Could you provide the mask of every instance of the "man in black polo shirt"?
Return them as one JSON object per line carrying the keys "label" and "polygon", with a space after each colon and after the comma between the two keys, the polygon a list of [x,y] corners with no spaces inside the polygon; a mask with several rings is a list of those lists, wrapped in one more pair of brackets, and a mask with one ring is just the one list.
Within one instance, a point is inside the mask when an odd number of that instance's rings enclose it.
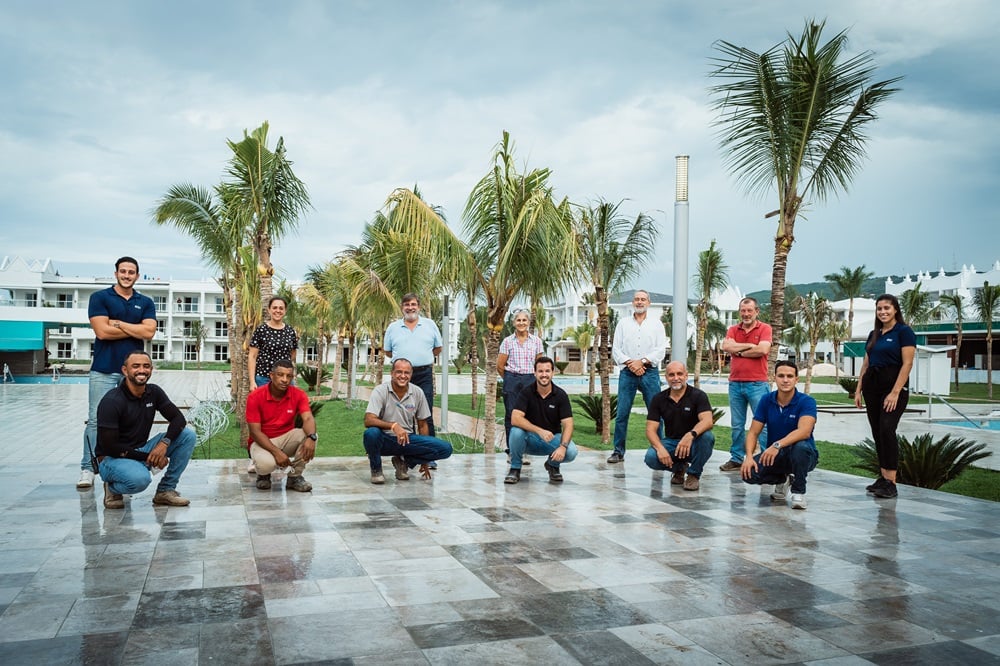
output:
{"label": "man in black polo shirt", "polygon": [[571,439],[573,428],[572,409],[567,394],[552,383],[554,363],[550,357],[541,356],[534,360],[535,382],[522,390],[515,399],[512,415],[509,442],[511,467],[503,483],[514,484],[519,482],[524,453],[547,457],[544,466],[549,475],[550,482],[559,483],[563,481],[560,464],[574,461],[578,449]]}
{"label": "man in black polo shirt", "polygon": [[[166,467],[152,500],[155,505],[186,506],[191,502],[177,493],[176,486],[190,459],[196,443],[196,433],[187,426],[185,417],[159,386],[147,383],[152,374],[152,361],[146,352],[139,350],[128,353],[122,367],[123,381],[102,398],[97,411],[97,445],[95,453],[105,488],[104,506],[110,509],[124,509],[124,494],[136,494],[146,489],[152,481],[152,474]],[[169,421],[166,432],[149,437],[156,411]]]}
{"label": "man in black polo shirt", "polygon": [[[694,491],[700,488],[700,478],[704,465],[711,457],[714,445],[712,409],[707,395],[699,389],[687,384],[688,373],[684,364],[677,360],[667,365],[664,373],[669,387],[655,396],[649,406],[646,427],[646,436],[651,445],[645,456],[645,464],[652,469],[672,471],[671,485],[683,485],[684,490]],[[660,440],[659,433],[662,422],[665,437]]]}

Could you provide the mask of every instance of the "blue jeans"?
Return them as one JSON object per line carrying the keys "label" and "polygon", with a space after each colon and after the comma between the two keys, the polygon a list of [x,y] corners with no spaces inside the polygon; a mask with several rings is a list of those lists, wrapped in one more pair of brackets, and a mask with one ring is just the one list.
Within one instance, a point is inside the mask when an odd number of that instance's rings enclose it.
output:
{"label": "blue jeans", "polygon": [[505,410],[505,432],[509,452],[510,444],[511,417],[515,400],[522,389],[534,383],[535,379],[534,374],[522,374],[509,372],[504,372],[503,383],[503,399]]}
{"label": "blue jeans", "polygon": [[[729,394],[730,416],[732,435],[732,441],[730,451],[731,460],[741,464],[745,456],[745,447],[747,412],[749,406],[751,420],[761,398],[769,392],[769,384],[765,381],[729,381]],[[758,440],[760,449],[766,446],[766,435],[767,431],[765,426]]]}
{"label": "blue jeans", "polygon": [[364,448],[369,459],[371,471],[377,472],[382,470],[382,456],[399,456],[403,457],[408,467],[413,468],[420,464],[425,464],[450,457],[453,451],[451,444],[435,437],[412,434],[409,437],[409,443],[404,446],[400,445],[394,435],[387,433],[376,427],[370,427],[365,429],[363,436]]}
{"label": "blue jeans", "polygon": [[[512,426],[509,440],[511,463],[511,469],[521,469],[523,457],[525,453],[532,455],[549,457],[560,445],[561,439],[559,432],[551,441],[546,442],[537,434]],[[562,461],[557,462],[549,460],[549,464],[557,468],[562,464],[572,462],[576,457],[578,452],[575,444],[571,441],[567,444],[565,456]]]}
{"label": "blue jeans", "polygon": [[[687,464],[687,473],[696,477],[700,477],[705,463],[710,459],[713,452],[715,437],[710,429],[695,439],[691,446],[688,457],[681,459],[675,458],[675,451],[680,439],[661,438],[661,443],[670,454],[675,464]],[[674,467],[667,467],[659,461],[656,449],[650,445],[646,453],[644,462],[650,469],[672,471]]]}
{"label": "blue jeans", "polygon": [[255,384],[257,388],[261,387],[267,384],[270,380],[269,376],[259,375],[255,375],[254,380]]}
{"label": "blue jeans", "polygon": [[[660,377],[656,368],[648,369],[641,377],[635,374],[627,368],[623,368],[619,375],[618,382],[618,399],[613,440],[614,451],[623,457],[625,455],[628,425],[636,392],[640,391],[647,409],[654,396],[661,391]],[[661,440],[663,435],[662,424],[660,431]]]}
{"label": "blue jeans", "polygon": [[97,439],[97,413],[100,402],[106,393],[117,387],[124,377],[121,373],[103,373],[93,371],[89,372],[88,416],[83,439],[83,452],[80,465],[81,469],[91,470],[91,454],[96,449]]}
{"label": "blue jeans", "polygon": [[[117,494],[137,494],[146,489],[152,481],[152,475],[145,462],[124,458],[105,457],[99,464],[100,476],[108,484],[110,492]],[[187,466],[197,441],[196,433],[191,427],[185,427],[179,436],[168,445],[167,450],[168,464],[157,487],[157,492],[175,490],[180,478]],[[139,451],[149,453],[166,433],[159,433],[151,438]]]}
{"label": "blue jeans", "polygon": [[421,370],[414,369],[411,378],[411,383],[421,389],[426,399],[430,413],[427,419],[428,431],[428,436],[433,437],[436,433],[433,420],[433,400],[434,396],[433,389],[433,365]]}
{"label": "blue jeans", "polygon": [[753,473],[750,479],[745,479],[746,483],[757,485],[784,483],[789,474],[794,475],[791,485],[791,492],[797,494],[804,494],[806,490],[806,475],[815,468],[818,462],[819,454],[815,447],[800,441],[799,443],[780,449],[773,465],[767,467],[761,466],[760,459],[763,451],[754,457],[758,467]]}

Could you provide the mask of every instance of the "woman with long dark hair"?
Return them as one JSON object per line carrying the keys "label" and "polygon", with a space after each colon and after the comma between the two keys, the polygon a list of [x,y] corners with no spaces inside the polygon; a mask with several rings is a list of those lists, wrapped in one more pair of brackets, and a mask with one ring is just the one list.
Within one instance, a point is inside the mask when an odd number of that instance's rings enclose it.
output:
{"label": "woman with long dark hair", "polygon": [[896,429],[909,400],[908,382],[916,351],[916,337],[914,331],[905,324],[898,299],[891,294],[882,294],[876,301],[876,321],[874,330],[870,333],[866,345],[866,351],[854,399],[857,407],[865,406],[879,462],[880,477],[865,489],[877,498],[893,498],[897,496],[896,477],[899,460],[899,449]]}

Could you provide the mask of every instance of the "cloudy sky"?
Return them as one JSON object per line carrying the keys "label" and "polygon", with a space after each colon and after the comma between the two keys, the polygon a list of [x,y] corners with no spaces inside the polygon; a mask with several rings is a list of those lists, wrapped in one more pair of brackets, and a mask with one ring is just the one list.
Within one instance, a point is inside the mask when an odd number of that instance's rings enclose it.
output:
{"label": "cloudy sky", "polygon": [[143,272],[165,278],[207,278],[196,247],[178,232],[152,226],[149,211],[172,184],[186,182],[209,186],[219,183],[228,154],[226,141],[269,120],[273,137],[283,136],[295,170],[309,188],[314,209],[272,255],[279,272],[292,280],[359,240],[361,229],[394,188],[418,185],[428,201],[443,207],[450,224],[460,231],[465,198],[486,171],[502,130],[511,132],[521,165],[552,168],[556,193],[577,202],[626,199],[624,212],[653,214],[662,232],[650,270],[632,285],[672,293],[674,156],[691,155],[691,258],[717,238],[735,283],[746,292],[769,287],[775,221],[763,219],[777,198],[745,195],[722,167],[706,91],[714,41],[721,39],[762,51],[801,29],[806,18],[827,19],[827,35],[849,28],[852,49],[874,51],[880,79],[905,75],[901,92],[884,106],[870,133],[869,160],[848,194],[812,206],[800,219],[788,269],[789,282],[812,282],[843,265],[865,265],[878,274],[902,274],[972,263],[981,270],[1000,258],[995,193],[1000,177],[1000,57],[994,44],[1000,31],[1000,5],[988,0],[677,2],[668,0],[450,1],[125,1],[61,2],[9,0],[0,5],[0,152],[0,255],[52,260],[63,275],[110,275],[119,254],[139,257]]}

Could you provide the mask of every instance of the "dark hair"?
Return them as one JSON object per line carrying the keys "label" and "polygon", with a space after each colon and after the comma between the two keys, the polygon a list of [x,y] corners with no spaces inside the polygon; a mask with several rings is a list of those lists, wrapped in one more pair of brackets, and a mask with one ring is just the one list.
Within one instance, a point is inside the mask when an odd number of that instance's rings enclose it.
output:
{"label": "dark hair", "polygon": [[[878,302],[882,301],[886,301],[893,305],[895,312],[894,318],[896,323],[900,325],[905,325],[900,303],[895,295],[884,293],[876,298],[876,314]],[[870,334],[866,346],[866,352],[870,350],[875,343],[882,335],[882,326],[879,325],[877,313],[873,332],[874,336]]]}
{"label": "dark hair", "polygon": [[792,368],[795,372],[797,377],[799,373],[798,365],[793,361],[785,359],[787,360],[780,360],[776,362],[774,367],[775,375],[779,367],[788,367]]}
{"label": "dark hair", "polygon": [[548,363],[553,368],[555,368],[555,364],[552,358],[545,356],[540,356],[535,359],[534,363],[534,367],[536,370],[540,363]]}
{"label": "dark hair", "polygon": [[295,367],[291,360],[287,359],[279,359],[272,365],[271,372],[280,367],[283,368],[288,368],[294,370]]}
{"label": "dark hair", "polygon": [[281,296],[274,296],[269,299],[267,307],[269,308],[276,301],[281,301],[287,308],[288,302]]}
{"label": "dark hair", "polygon": [[416,293],[410,292],[403,295],[400,302],[401,304],[411,300],[416,300],[419,306],[420,303],[420,298]]}
{"label": "dark hair", "polygon": [[403,362],[408,363],[411,367],[411,372],[413,367],[412,363],[409,359],[402,357],[393,360],[391,367],[391,371],[395,371],[397,364]]}
{"label": "dark hair", "polygon": [[137,260],[129,256],[124,256],[115,261],[115,266],[116,272],[119,268],[120,264],[125,263],[131,263],[136,266],[136,270],[138,273],[139,267]]}
{"label": "dark hair", "polygon": [[127,364],[128,359],[133,355],[142,355],[148,357],[152,361],[150,354],[144,350],[140,349],[136,349],[131,351],[127,354],[123,360],[123,366]]}

